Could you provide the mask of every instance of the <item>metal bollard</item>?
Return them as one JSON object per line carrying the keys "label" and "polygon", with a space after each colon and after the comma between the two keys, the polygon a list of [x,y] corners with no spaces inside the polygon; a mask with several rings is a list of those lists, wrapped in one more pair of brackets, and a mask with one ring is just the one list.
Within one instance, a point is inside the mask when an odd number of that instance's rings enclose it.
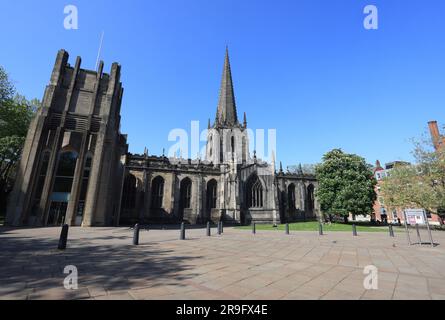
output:
{"label": "metal bollard", "polygon": [[319,223],[319,235],[322,236],[323,234],[323,227],[322,223]]}
{"label": "metal bollard", "polygon": [[221,234],[225,233],[224,232],[224,225],[223,221],[220,222],[221,226]]}
{"label": "metal bollard", "polygon": [[139,240],[140,226],[139,224],[135,224],[134,229],[133,241],[133,245],[139,245]]}
{"label": "metal bollard", "polygon": [[285,231],[286,235],[289,235],[290,234],[289,225],[287,222],[285,226]]}
{"label": "metal bollard", "polygon": [[352,226],[353,232],[353,236],[358,236],[357,231],[356,225],[354,223]]}
{"label": "metal bollard", "polygon": [[70,225],[66,224],[62,226],[62,228],[59,240],[58,249],[60,250],[64,250],[66,249],[68,234],[69,226]]}
{"label": "metal bollard", "polygon": [[218,236],[219,235],[223,234],[222,233],[221,226],[221,221],[219,221],[217,227]]}
{"label": "metal bollard", "polygon": [[256,225],[254,222],[252,225],[252,233],[255,234],[256,234]]}
{"label": "metal bollard", "polygon": [[422,242],[420,233],[419,224],[416,224],[415,226],[416,230],[419,243],[419,245],[422,245]]}
{"label": "metal bollard", "polygon": [[180,240],[185,240],[185,223],[183,222],[181,223],[180,236]]}
{"label": "metal bollard", "polygon": [[210,237],[211,235],[211,233],[210,222],[207,222],[207,236]]}
{"label": "metal bollard", "polygon": [[392,225],[389,225],[389,229],[390,237],[395,237],[394,230]]}

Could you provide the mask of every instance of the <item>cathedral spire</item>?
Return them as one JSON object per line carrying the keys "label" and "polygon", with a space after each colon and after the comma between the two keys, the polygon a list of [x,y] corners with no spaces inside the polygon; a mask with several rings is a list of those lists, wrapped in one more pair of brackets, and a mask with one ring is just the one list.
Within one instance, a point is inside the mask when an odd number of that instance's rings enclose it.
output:
{"label": "cathedral spire", "polygon": [[226,52],[221,85],[219,95],[219,99],[216,118],[216,125],[228,126],[230,127],[238,124],[238,120],[235,99],[230,65],[228,49],[226,46]]}

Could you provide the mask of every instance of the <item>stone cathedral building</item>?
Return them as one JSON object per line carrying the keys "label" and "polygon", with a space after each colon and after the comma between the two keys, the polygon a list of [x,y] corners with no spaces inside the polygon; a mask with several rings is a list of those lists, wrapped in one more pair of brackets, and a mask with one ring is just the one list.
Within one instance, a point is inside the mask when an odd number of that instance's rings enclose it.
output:
{"label": "stone cathedral building", "polygon": [[246,113],[241,123],[238,117],[228,52],[226,53],[215,121],[209,125],[205,159],[192,160],[149,155],[147,151],[140,155],[128,153],[127,136],[120,133],[120,112],[123,94],[119,65],[114,63],[109,74],[103,72],[102,61],[97,72],[83,69],[79,56],[72,67],[68,62],[68,53],[62,49],[57,56],[49,84],[46,88],[41,109],[37,113],[29,129],[14,188],[10,196],[6,222],[10,225],[18,226],[23,225],[47,226],[64,224],[90,226],[109,226],[139,222],[144,223],[177,223],[183,221],[193,224],[222,221],[235,224],[270,223],[316,219],[320,208],[314,196],[317,183],[314,176],[298,172],[293,173],[276,170],[275,159],[270,163],[257,159],[255,151],[251,153],[249,149]]}

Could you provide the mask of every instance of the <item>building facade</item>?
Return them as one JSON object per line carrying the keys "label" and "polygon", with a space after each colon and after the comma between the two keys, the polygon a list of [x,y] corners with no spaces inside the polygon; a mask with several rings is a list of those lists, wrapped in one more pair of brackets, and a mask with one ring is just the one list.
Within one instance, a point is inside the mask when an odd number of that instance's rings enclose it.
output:
{"label": "building facade", "polygon": [[[378,182],[376,188],[377,199],[374,205],[374,213],[372,218],[376,221],[384,223],[404,223],[405,221],[404,213],[402,208],[390,209],[385,205],[385,199],[380,189],[380,186],[383,180],[391,174],[391,171],[394,167],[402,165],[412,165],[408,162],[400,161],[391,162],[382,167],[380,161],[377,160],[374,170],[374,174],[377,181]],[[437,122],[438,121],[430,121],[428,124],[433,147],[437,150],[445,147],[445,136],[441,135]],[[443,215],[437,215],[426,210],[428,220],[430,224],[437,225],[443,225]]]}
{"label": "building facade", "polygon": [[[390,176],[391,172],[396,166],[411,165],[409,162],[400,161],[396,161],[385,164],[385,167],[382,167],[380,162],[381,161],[377,160],[374,170],[374,175],[377,181],[376,189],[377,199],[374,205],[374,212],[372,218],[375,222],[397,224],[405,222],[405,218],[403,208],[390,209],[386,206],[385,202],[385,198],[381,191],[381,183],[385,178]],[[433,225],[439,225],[443,224],[442,219],[439,215],[431,213],[427,210],[426,212],[429,223]]]}
{"label": "building facade", "polygon": [[120,66],[114,63],[110,75],[102,73],[103,62],[97,72],[80,69],[80,57],[73,68],[68,63],[68,54],[62,50],[58,54],[50,83],[45,92],[43,107],[38,113],[29,130],[14,190],[10,199],[6,223],[13,225],[59,225],[63,223],[86,226],[106,226],[136,223],[176,223],[184,221],[193,224],[222,221],[235,224],[264,223],[274,223],[316,219],[320,211],[315,195],[317,184],[315,177],[309,174],[284,172],[281,167],[277,173],[275,159],[270,163],[257,159],[255,151],[251,155],[247,130],[247,118],[245,113],[242,123],[238,117],[228,51],[226,51],[218,105],[214,122],[209,124],[205,158],[195,160],[149,155],[147,149],[142,155],[128,153],[127,137],[119,132],[121,106],[123,90],[120,79]]}
{"label": "building facade", "polygon": [[74,68],[68,64],[69,54],[62,49],[58,53],[49,84],[46,88],[42,104],[30,126],[19,165],[15,185],[9,199],[6,223],[13,226],[30,225],[36,226],[57,225],[64,223],[87,226],[117,224],[121,205],[120,201],[125,169],[125,159],[128,147],[125,136],[119,133],[120,119],[120,112],[123,90],[120,80],[120,66],[116,63],[112,65],[110,74],[103,73],[103,63],[100,63],[98,72],[81,69],[81,60],[78,56]]}
{"label": "building facade", "polygon": [[403,222],[404,220],[403,210],[401,208],[395,209],[389,209],[385,204],[384,196],[381,191],[381,184],[383,180],[390,175],[390,171],[397,165],[411,165],[407,162],[397,161],[386,164],[383,168],[379,160],[377,160],[374,170],[374,176],[377,181],[376,189],[377,199],[374,204],[374,213],[372,217],[376,222],[387,223],[396,223]]}

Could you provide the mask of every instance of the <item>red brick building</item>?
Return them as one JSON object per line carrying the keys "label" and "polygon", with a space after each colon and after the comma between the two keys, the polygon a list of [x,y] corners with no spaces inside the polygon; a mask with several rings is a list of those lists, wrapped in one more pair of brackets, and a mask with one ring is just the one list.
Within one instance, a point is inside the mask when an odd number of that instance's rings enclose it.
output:
{"label": "red brick building", "polygon": [[401,165],[410,165],[410,163],[401,161],[397,161],[386,164],[385,167],[382,167],[380,162],[381,161],[377,160],[374,170],[374,175],[377,181],[376,189],[377,199],[374,205],[374,213],[372,218],[377,222],[390,223],[399,223],[404,222],[403,209],[392,210],[388,209],[385,205],[385,201],[383,196],[381,193],[381,184],[383,179],[390,175],[390,171],[396,166]]}
{"label": "red brick building", "polygon": [[[374,174],[378,183],[376,187],[377,199],[374,205],[374,213],[372,218],[378,221],[391,223],[404,222],[403,209],[390,210],[386,207],[384,198],[380,191],[380,186],[383,179],[388,176],[393,168],[398,165],[410,165],[407,162],[397,161],[389,163],[382,167],[380,161],[377,160],[374,170]],[[433,145],[437,151],[441,148],[445,148],[445,136],[441,135],[438,126],[437,121],[432,121],[428,123]],[[435,214],[427,213],[430,224],[443,224],[443,219],[439,216]]]}

